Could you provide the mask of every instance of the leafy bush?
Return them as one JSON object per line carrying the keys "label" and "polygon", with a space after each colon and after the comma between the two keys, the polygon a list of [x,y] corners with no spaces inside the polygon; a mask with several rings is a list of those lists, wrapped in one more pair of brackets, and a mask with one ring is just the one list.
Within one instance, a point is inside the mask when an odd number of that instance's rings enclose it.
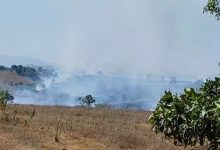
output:
{"label": "leafy bush", "polygon": [[208,2],[206,6],[204,8],[204,12],[209,12],[210,14],[214,14],[215,16],[215,18],[216,16],[218,21],[220,18],[220,13],[219,0],[208,0]]}
{"label": "leafy bush", "polygon": [[190,89],[185,89],[183,94],[177,95],[178,94],[173,94],[169,91],[165,91],[164,96],[160,100],[155,110],[148,120],[153,125],[152,128],[156,133],[160,132],[164,134],[166,137],[174,139],[174,144],[188,146],[186,145],[196,146],[198,143],[202,146],[207,145],[209,149],[219,149],[220,139],[220,78],[218,76],[213,80],[207,80],[201,88],[197,91],[192,88]]}
{"label": "leafy bush", "polygon": [[0,103],[1,109],[4,109],[9,102],[13,102],[14,98],[13,96],[8,93],[8,91],[0,91]]}

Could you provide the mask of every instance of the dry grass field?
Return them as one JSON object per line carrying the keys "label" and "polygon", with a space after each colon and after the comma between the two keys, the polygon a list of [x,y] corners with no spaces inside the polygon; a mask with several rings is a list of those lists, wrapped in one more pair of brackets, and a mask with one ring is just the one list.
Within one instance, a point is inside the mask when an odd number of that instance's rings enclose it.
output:
{"label": "dry grass field", "polygon": [[131,150],[129,149],[142,150],[163,150],[178,149],[173,144],[163,139],[158,135],[151,131],[150,126],[147,122],[150,112],[143,111],[119,110],[104,108],[69,107],[54,106],[10,105],[5,111],[1,112],[0,129],[0,150],[36,150],[40,149],[51,150],[111,150],[124,149]]}

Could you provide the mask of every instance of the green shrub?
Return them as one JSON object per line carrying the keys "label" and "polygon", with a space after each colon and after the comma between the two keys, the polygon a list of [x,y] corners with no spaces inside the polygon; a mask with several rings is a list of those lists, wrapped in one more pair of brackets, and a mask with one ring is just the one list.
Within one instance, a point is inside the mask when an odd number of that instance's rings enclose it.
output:
{"label": "green shrub", "polygon": [[165,136],[174,140],[174,144],[187,146],[188,145],[195,146],[199,143],[202,146],[206,144],[209,149],[219,149],[220,139],[220,78],[217,77],[213,80],[207,80],[204,84],[199,90],[189,89],[185,89],[183,94],[177,95],[178,94],[173,94],[169,91],[165,91],[164,96],[160,100],[155,110],[151,116],[150,115],[149,121],[152,125],[152,129],[157,133],[159,132],[164,134]]}
{"label": "green shrub", "polygon": [[14,99],[15,98],[11,95],[10,95],[8,91],[0,91],[0,103],[1,109],[4,109],[5,108],[7,104],[11,102],[12,103]]}
{"label": "green shrub", "polygon": [[208,2],[206,6],[204,7],[204,11],[202,12],[209,12],[211,14],[215,15],[215,18],[216,16],[218,21],[220,18],[220,11],[219,0],[208,0]]}

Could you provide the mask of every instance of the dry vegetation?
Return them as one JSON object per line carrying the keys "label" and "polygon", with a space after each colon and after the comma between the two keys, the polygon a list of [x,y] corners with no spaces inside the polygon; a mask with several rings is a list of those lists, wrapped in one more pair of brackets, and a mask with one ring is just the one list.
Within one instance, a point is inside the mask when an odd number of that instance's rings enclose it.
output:
{"label": "dry vegetation", "polygon": [[17,75],[16,73],[9,71],[0,71],[0,87],[1,91],[3,89],[11,89],[11,90],[15,88],[15,85],[32,85],[34,83],[29,77]]}
{"label": "dry vegetation", "polygon": [[10,105],[5,112],[1,112],[0,129],[0,150],[12,149],[19,150],[28,149],[33,150],[31,149],[66,150],[114,150],[119,149],[154,150],[178,149],[171,144],[150,130],[150,125],[146,122],[151,112],[139,111],[116,110],[105,108],[98,108],[72,107],[35,106],[15,105]]}
{"label": "dry vegetation", "polygon": [[33,82],[31,79],[25,76],[21,76],[16,74],[16,73],[8,71],[0,71],[0,81],[3,82],[7,82],[5,83],[10,82],[16,83],[20,82],[24,84],[32,84]]}

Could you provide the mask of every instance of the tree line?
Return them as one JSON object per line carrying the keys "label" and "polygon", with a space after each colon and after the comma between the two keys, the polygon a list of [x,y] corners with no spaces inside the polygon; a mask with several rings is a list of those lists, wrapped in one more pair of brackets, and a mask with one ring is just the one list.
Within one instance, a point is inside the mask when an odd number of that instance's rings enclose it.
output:
{"label": "tree line", "polygon": [[12,65],[10,68],[5,66],[0,65],[0,71],[9,71],[14,72],[19,75],[22,76],[26,76],[30,78],[35,81],[38,80],[40,80],[40,77],[53,77],[57,75],[55,71],[55,70],[47,68],[39,67],[34,67],[18,65]]}

